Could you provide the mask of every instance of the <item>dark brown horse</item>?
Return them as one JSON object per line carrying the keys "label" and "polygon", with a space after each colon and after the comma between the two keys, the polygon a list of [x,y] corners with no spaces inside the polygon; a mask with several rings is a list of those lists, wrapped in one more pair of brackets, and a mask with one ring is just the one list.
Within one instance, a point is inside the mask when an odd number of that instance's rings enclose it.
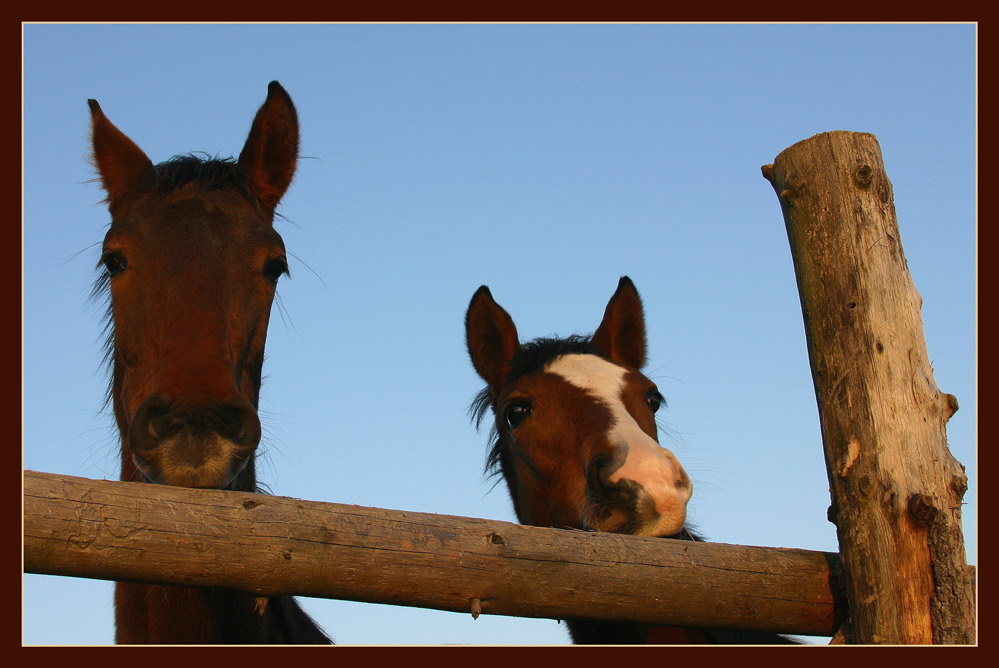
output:
{"label": "dark brown horse", "polygon": [[[297,115],[289,95],[277,82],[270,83],[266,100],[258,111],[238,160],[179,157],[154,165],[141,149],[107,119],[96,101],[90,100],[93,154],[113,220],[104,240],[95,295],[109,294],[107,356],[111,369],[110,399],[121,438],[121,480],[191,487],[258,492],[253,459],[262,433],[257,411],[266,333],[277,281],[288,269],[283,240],[273,226],[275,208],[291,182],[297,163],[299,137]],[[330,643],[328,638],[291,597],[260,598],[235,590],[115,583],[116,643]]]}
{"label": "dark brown horse", "polygon": [[[686,505],[692,493],[691,481],[673,454],[659,445],[655,414],[665,402],[656,385],[640,371],[646,361],[646,332],[642,302],[631,280],[623,276],[593,337],[544,338],[521,344],[511,316],[494,301],[486,285],[474,294],[466,315],[467,346],[474,368],[487,384],[472,406],[479,421],[489,409],[495,414],[494,439],[486,471],[501,474],[507,484],[518,521],[528,525],[700,540],[685,527]],[[719,630],[654,626],[632,623],[576,619],[566,621],[573,641],[578,644],[680,644],[789,643],[788,639],[774,634]]]}

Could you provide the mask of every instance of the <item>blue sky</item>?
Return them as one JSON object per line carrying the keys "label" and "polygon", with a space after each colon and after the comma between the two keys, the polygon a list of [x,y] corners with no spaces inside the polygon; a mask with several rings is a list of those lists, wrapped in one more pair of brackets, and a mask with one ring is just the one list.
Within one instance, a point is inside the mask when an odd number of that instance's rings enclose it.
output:
{"label": "blue sky", "polygon": [[[621,275],[630,275],[644,299],[649,333],[649,374],[667,398],[663,439],[695,481],[689,515],[703,533],[717,542],[837,551],[819,426],[792,263],[777,197],[759,169],[793,143],[832,129],[875,133],[893,186],[902,244],[922,305],[923,324],[937,384],[961,403],[948,428],[950,449],[970,475],[963,520],[970,563],[976,563],[977,433],[976,279],[977,37],[972,25],[53,25],[24,25],[23,462],[25,469],[115,480],[119,448],[111,417],[102,407],[107,378],[101,367],[101,309],[87,301],[109,216],[89,163],[87,98],[97,98],[108,117],[157,163],[181,152],[237,155],[270,80],[279,79],[298,106],[303,158],[276,225],[293,257],[271,320],[260,405],[264,430],[259,477],[275,494],[314,500],[514,521],[506,490],[481,476],[488,434],[471,425],[466,410],[481,385],[464,351],[463,313],[473,293],[483,283],[513,316],[522,337],[593,332]],[[556,621],[471,615],[304,598],[304,606],[342,644],[565,644],[568,634]],[[23,590],[25,644],[104,644],[113,642],[111,583],[27,574]]]}

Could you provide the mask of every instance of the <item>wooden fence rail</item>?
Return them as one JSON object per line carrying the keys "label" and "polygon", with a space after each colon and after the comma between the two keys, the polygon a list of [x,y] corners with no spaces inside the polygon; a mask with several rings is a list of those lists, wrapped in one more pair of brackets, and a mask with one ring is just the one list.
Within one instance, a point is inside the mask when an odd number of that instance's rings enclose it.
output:
{"label": "wooden fence rail", "polygon": [[564,619],[572,617],[757,630],[808,635],[832,636],[844,616],[843,600],[835,575],[840,558],[836,554],[804,550],[703,543],[532,527],[490,520],[325,503],[258,494],[97,480],[28,471],[24,473],[24,571],[34,573],[163,584],[230,587],[266,596],[285,594],[423,607],[458,612]]}

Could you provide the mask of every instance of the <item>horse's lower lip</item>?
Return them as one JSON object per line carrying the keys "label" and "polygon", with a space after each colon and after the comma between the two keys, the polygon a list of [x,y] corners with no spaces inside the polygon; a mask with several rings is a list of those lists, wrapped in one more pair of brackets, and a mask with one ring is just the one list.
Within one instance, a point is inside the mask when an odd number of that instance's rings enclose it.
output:
{"label": "horse's lower lip", "polygon": [[220,484],[215,484],[207,486],[203,486],[199,485],[167,480],[160,476],[154,471],[147,472],[149,468],[142,459],[133,453],[132,458],[135,465],[135,469],[139,476],[139,482],[149,484],[196,489],[210,489],[235,490],[236,481],[243,467],[242,466],[226,480]]}
{"label": "horse's lower lip", "polygon": [[668,535],[656,536],[659,538],[663,538],[677,540],[695,541],[696,540],[692,534],[685,527],[678,532],[672,535]]}

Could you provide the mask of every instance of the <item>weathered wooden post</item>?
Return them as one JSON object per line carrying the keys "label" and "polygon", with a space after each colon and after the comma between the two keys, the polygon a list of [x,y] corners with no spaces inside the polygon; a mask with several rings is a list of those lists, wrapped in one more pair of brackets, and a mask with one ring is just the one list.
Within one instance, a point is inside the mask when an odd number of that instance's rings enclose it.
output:
{"label": "weathered wooden post", "polygon": [[836,524],[851,620],[844,637],[851,643],[928,644],[976,642],[974,589],[967,564],[961,522],[961,503],[968,484],[964,469],[947,448],[945,424],[959,407],[956,398],[937,389],[927,354],[920,313],[921,301],[909,273],[898,230],[892,190],[874,134],[830,131],[792,145],[761,170],[777,192],[786,225],[800,295],[832,498],[829,519]]}

